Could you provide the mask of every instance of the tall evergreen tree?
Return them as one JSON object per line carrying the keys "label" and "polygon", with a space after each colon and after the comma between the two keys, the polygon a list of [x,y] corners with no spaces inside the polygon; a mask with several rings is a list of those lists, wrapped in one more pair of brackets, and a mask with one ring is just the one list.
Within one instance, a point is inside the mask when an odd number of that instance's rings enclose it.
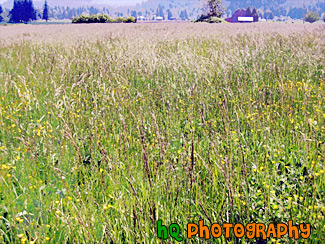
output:
{"label": "tall evergreen tree", "polygon": [[33,20],[36,20],[36,10],[34,8],[32,0],[25,0],[23,6],[24,6],[25,18],[23,21],[26,23]]}
{"label": "tall evergreen tree", "polygon": [[246,11],[246,15],[247,17],[251,17],[252,16],[252,12],[250,7],[248,7]]}
{"label": "tall evergreen tree", "polygon": [[186,8],[184,11],[184,15],[186,21],[187,20],[189,19]]}
{"label": "tall evergreen tree", "polygon": [[254,7],[252,14],[254,20],[252,21],[257,22],[259,21],[259,15],[256,8]]}
{"label": "tall evergreen tree", "polygon": [[0,22],[4,21],[3,20],[3,17],[1,15],[3,12],[2,6],[0,4]]}
{"label": "tall evergreen tree", "polygon": [[163,18],[164,19],[165,19],[164,14],[164,6],[160,5],[159,4],[157,11],[157,16],[159,16]]}
{"label": "tall evergreen tree", "polygon": [[13,9],[11,10],[9,14],[10,18],[10,22],[19,23],[24,22],[22,23],[26,23],[32,20],[36,20],[36,12],[34,8],[32,0],[15,0],[14,3]]}
{"label": "tall evergreen tree", "polygon": [[131,11],[131,16],[135,18],[137,18],[137,12],[134,10]]}
{"label": "tall evergreen tree", "polygon": [[184,10],[182,10],[179,15],[179,17],[183,20],[188,20],[188,15],[186,9]]}
{"label": "tall evergreen tree", "polygon": [[167,9],[167,17],[169,21],[172,17],[172,13],[171,13],[170,9]]}
{"label": "tall evergreen tree", "polygon": [[47,0],[46,0],[44,4],[43,14],[42,19],[46,20],[46,22],[47,22],[49,18],[48,11],[48,7]]}

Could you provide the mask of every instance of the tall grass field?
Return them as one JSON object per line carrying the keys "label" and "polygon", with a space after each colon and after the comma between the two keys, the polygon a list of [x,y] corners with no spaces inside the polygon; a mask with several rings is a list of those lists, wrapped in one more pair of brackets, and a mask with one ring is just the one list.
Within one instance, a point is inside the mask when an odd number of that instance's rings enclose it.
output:
{"label": "tall grass field", "polygon": [[[178,224],[184,243],[325,243],[325,71],[325,25],[260,23],[252,24],[159,23],[155,24],[133,24],[28,25],[0,26],[0,243],[178,243],[173,237],[163,240],[158,237],[157,221],[162,220],[163,225]],[[202,219],[208,227],[213,223],[265,223],[287,223],[291,219],[295,225],[310,223],[311,233],[308,239],[295,239],[285,235],[281,238],[238,238],[230,231],[230,237],[204,239],[197,235],[190,239],[186,237],[187,223],[197,223]]]}

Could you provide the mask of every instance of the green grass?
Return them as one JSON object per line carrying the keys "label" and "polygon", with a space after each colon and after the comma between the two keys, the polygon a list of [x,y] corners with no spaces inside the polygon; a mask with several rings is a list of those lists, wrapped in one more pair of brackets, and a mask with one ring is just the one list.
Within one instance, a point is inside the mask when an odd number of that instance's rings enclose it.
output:
{"label": "green grass", "polygon": [[[165,225],[179,223],[184,238],[187,223],[203,219],[205,224],[226,222],[247,224],[253,222],[268,224],[282,222],[311,223],[313,233],[305,243],[323,243],[325,234],[325,179],[324,168],[325,114],[324,49],[322,32],[310,32],[287,34],[250,32],[243,34],[223,36],[175,38],[163,40],[128,40],[122,37],[77,42],[69,47],[48,43],[19,42],[0,49],[0,217],[0,243],[28,243],[33,240],[39,243],[160,243],[156,231],[156,220],[161,219]],[[228,243],[256,243],[257,239],[237,241],[232,233]],[[286,236],[276,243],[296,243]],[[192,243],[205,242],[196,236]],[[222,237],[214,243],[221,243]],[[267,243],[276,242],[270,238]]]}

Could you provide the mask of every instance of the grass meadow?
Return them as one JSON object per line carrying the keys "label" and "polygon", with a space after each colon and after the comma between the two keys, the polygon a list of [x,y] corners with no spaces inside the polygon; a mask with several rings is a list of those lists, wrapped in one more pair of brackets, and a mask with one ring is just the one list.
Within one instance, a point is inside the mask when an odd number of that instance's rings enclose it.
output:
{"label": "grass meadow", "polygon": [[[267,240],[236,238],[232,233],[228,240],[223,237],[206,241],[198,236],[183,243],[325,243],[325,175],[324,171],[325,111],[325,30],[324,25],[296,24],[227,24],[217,25],[184,23],[164,24],[151,24],[28,25],[0,26],[0,243],[162,243],[157,236],[157,220],[162,220],[164,225],[179,223],[184,238],[188,222],[220,223],[278,223],[293,220],[294,224],[311,223],[312,231],[309,239],[292,240],[286,234],[282,239],[271,238]],[[176,243],[170,238],[163,243]]]}

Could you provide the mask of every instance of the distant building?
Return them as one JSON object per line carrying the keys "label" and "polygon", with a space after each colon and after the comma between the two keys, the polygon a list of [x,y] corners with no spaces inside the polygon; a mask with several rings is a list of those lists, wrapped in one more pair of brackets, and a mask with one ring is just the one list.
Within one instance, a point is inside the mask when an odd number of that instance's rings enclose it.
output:
{"label": "distant building", "polygon": [[144,16],[140,16],[137,18],[140,22],[141,21],[145,20],[145,17]]}
{"label": "distant building", "polygon": [[252,11],[255,13],[253,14],[250,10],[250,8],[246,9],[248,10],[240,9],[236,10],[232,16],[232,17],[225,19],[227,22],[234,23],[246,23],[257,22],[258,20],[258,15],[256,11]]}
{"label": "distant building", "polygon": [[254,22],[254,18],[252,17],[238,17],[238,22],[243,22],[241,23],[250,22]]}
{"label": "distant building", "polygon": [[158,21],[162,21],[163,19],[163,17],[156,17],[157,22]]}

